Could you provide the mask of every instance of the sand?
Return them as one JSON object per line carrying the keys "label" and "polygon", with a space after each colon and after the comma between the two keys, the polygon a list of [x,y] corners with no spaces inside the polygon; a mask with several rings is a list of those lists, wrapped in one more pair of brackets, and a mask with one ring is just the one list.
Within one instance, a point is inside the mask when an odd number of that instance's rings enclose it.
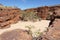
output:
{"label": "sand", "polygon": [[40,30],[40,32],[41,32],[45,31],[48,26],[50,21],[46,20],[42,20],[40,21],[35,22],[27,21],[28,22],[21,21],[17,22],[19,23],[13,24],[12,24],[10,28],[2,29],[0,29],[0,34],[1,34],[6,31],[14,30],[15,29],[20,29],[27,30],[29,29],[25,27],[28,26],[33,26],[35,27],[30,30],[33,32],[34,35],[34,32],[38,31],[36,30]]}

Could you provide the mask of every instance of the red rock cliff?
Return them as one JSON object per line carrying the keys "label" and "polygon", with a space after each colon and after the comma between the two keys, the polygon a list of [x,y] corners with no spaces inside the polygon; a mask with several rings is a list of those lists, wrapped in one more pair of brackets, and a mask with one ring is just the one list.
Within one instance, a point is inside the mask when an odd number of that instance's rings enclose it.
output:
{"label": "red rock cliff", "polygon": [[18,8],[6,7],[3,6],[2,8],[0,5],[0,28],[2,28],[6,26],[10,26],[8,25],[18,22],[20,14],[20,11],[22,11]]}
{"label": "red rock cliff", "polygon": [[27,12],[36,12],[38,16],[42,18],[42,19],[46,19],[46,18],[50,12],[51,13],[56,12],[58,16],[59,14],[60,16],[60,6],[58,5],[54,6],[47,6],[34,8],[24,10]]}

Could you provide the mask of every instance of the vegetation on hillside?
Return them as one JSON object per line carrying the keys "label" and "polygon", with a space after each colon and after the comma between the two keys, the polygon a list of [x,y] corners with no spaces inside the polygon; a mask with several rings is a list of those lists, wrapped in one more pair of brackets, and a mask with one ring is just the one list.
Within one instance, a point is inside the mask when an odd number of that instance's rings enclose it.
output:
{"label": "vegetation on hillside", "polygon": [[23,13],[22,11],[21,16],[24,21],[36,21],[40,19],[37,15],[37,13],[33,12],[28,12],[30,13],[24,12]]}

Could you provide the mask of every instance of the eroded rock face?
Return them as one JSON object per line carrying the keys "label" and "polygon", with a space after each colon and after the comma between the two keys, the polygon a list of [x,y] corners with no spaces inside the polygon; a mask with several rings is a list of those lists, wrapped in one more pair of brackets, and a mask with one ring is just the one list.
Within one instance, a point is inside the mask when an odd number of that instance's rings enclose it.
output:
{"label": "eroded rock face", "polygon": [[51,28],[49,28],[49,30],[45,33],[47,34],[42,35],[42,40],[60,40],[60,19],[57,19],[57,21],[55,21],[53,25],[55,25]]}
{"label": "eroded rock face", "polygon": [[0,35],[0,40],[32,40],[32,36],[26,31],[19,29],[14,29],[16,30],[7,31],[9,32],[4,32],[4,33]]}
{"label": "eroded rock face", "polygon": [[56,6],[48,6],[40,7],[28,9],[24,10],[29,13],[30,12],[36,12],[38,16],[42,18],[42,19],[46,19],[48,15],[49,14],[54,12],[58,13],[56,14],[60,16],[60,6],[58,5]]}
{"label": "eroded rock face", "polygon": [[[2,8],[0,8],[0,28],[3,28],[7,26],[10,26],[10,24],[12,24],[18,22],[19,19],[19,16],[20,16],[20,9],[17,8],[9,8],[9,7],[8,8],[3,6]],[[4,8],[3,8],[4,7]]]}

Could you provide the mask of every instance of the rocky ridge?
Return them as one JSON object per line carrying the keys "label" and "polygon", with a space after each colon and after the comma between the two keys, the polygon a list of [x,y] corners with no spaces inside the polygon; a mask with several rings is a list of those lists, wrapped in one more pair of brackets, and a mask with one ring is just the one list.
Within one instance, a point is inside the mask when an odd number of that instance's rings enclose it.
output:
{"label": "rocky ridge", "polygon": [[58,13],[56,14],[60,16],[60,5],[55,5],[57,6],[45,6],[34,8],[32,8],[24,10],[25,11],[28,13],[31,12],[36,12],[38,16],[42,18],[42,19],[46,19],[49,14],[54,12]]}
{"label": "rocky ridge", "polygon": [[3,28],[7,26],[8,28],[10,25],[11,24],[18,22],[18,21],[20,18],[19,19],[20,15],[20,9],[18,8],[13,8],[2,6],[4,7],[0,6],[0,28]]}

